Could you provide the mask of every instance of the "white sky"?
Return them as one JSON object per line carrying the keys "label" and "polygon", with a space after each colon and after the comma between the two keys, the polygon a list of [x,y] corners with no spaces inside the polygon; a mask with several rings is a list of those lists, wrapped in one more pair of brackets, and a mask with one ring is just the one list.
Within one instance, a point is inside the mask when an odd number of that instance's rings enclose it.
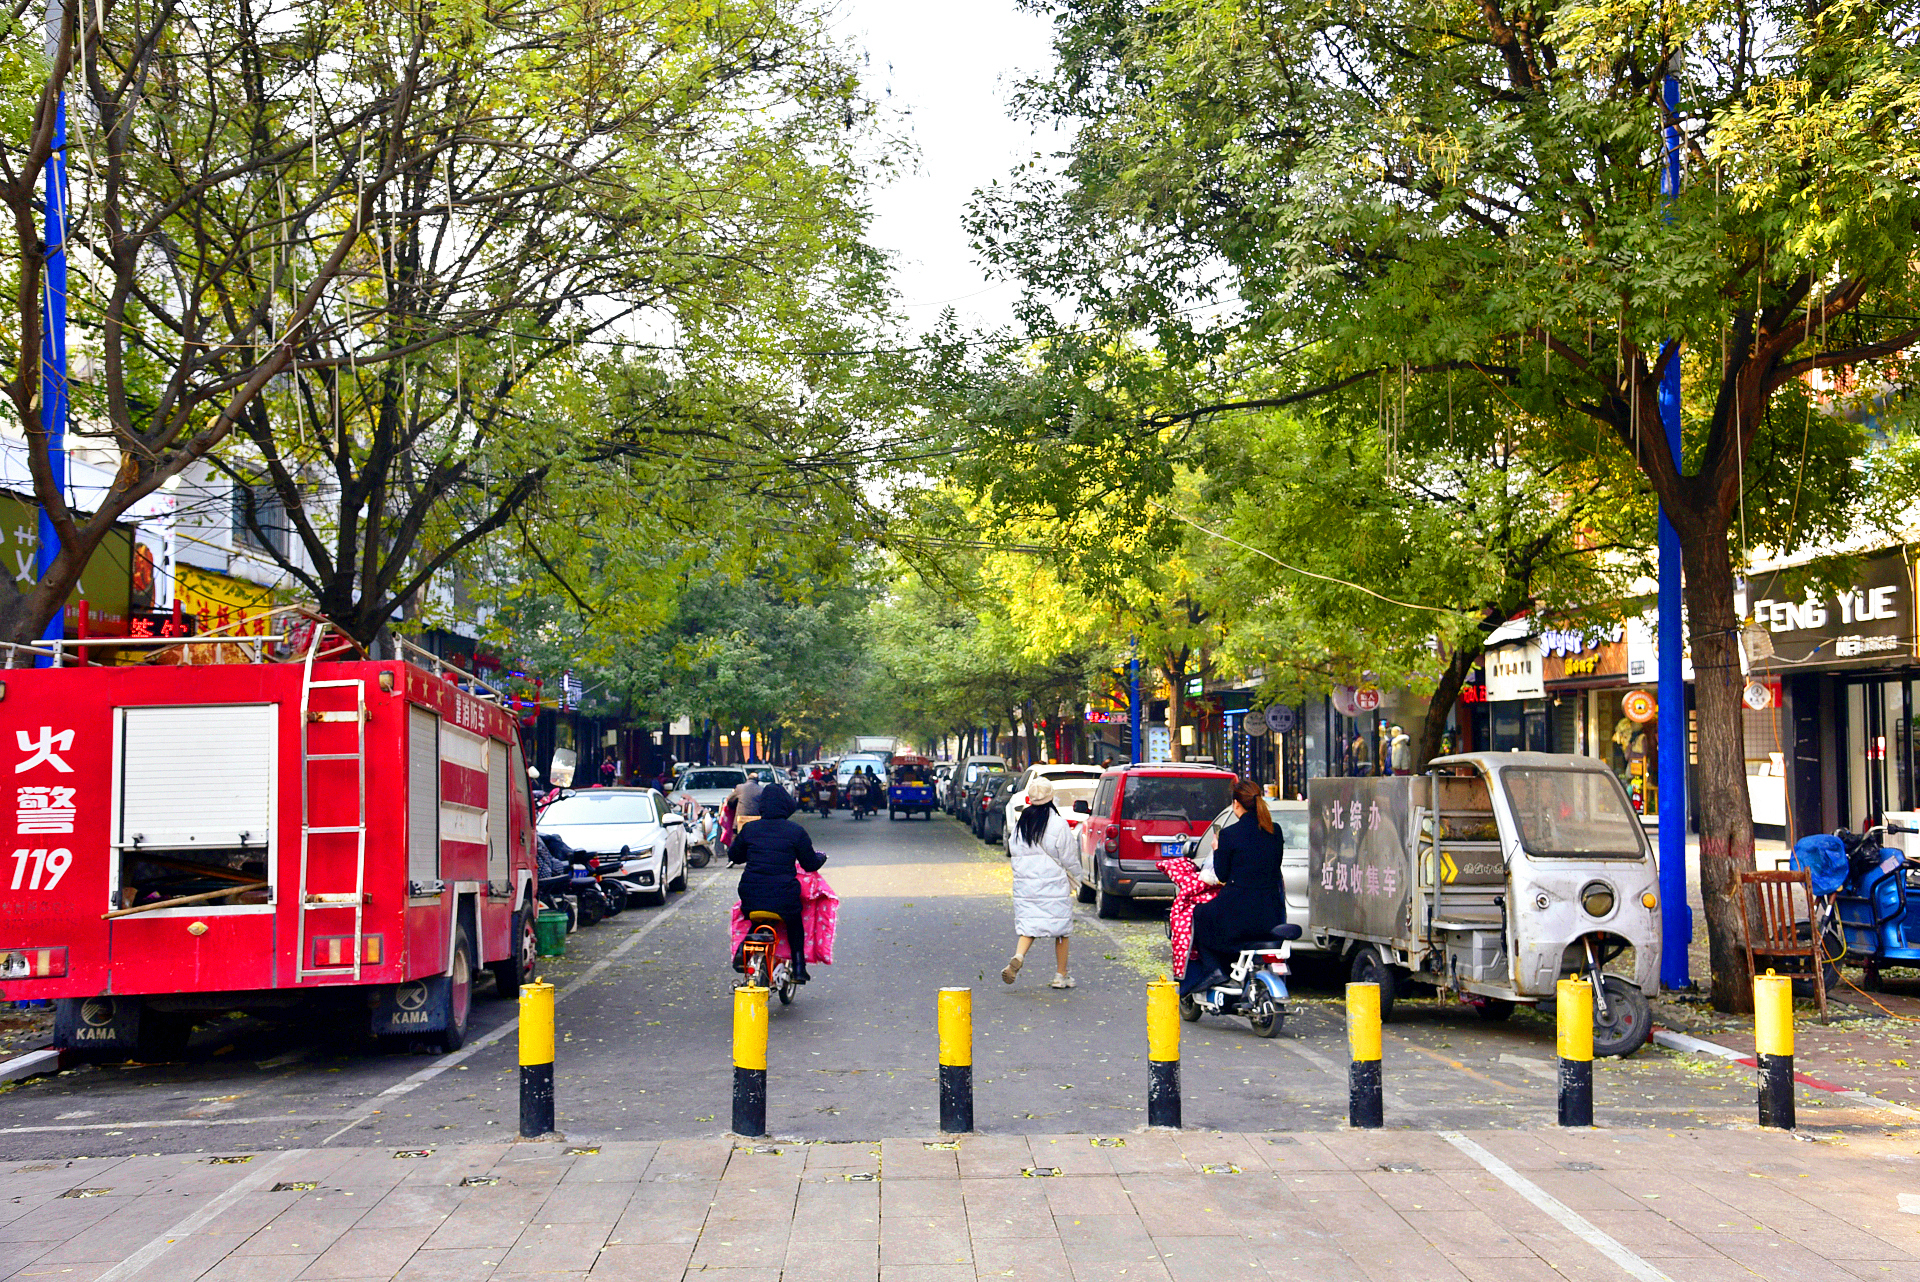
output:
{"label": "white sky", "polygon": [[1007,103],[1021,76],[1044,72],[1051,64],[1050,25],[1044,17],[1017,11],[1012,0],[966,0],[939,6],[902,0],[840,0],[837,33],[872,60],[864,69],[868,90],[888,108],[904,113],[900,125],[918,151],[919,167],[875,194],[872,242],[896,255],[896,284],[910,328],[928,328],[949,303],[964,324],[1009,324],[1018,285],[992,281],[973,253],[961,223],[971,193],[1006,175],[1033,152],[1058,150],[1056,140],[1008,117]]}

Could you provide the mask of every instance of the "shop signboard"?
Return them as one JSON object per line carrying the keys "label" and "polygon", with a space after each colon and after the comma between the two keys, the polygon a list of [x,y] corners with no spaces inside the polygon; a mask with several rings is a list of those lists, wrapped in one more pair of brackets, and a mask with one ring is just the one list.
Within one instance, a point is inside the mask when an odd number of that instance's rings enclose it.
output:
{"label": "shop signboard", "polygon": [[200,627],[208,631],[221,631],[238,636],[263,636],[268,634],[270,621],[265,615],[274,607],[273,590],[245,580],[208,570],[182,565],[176,573],[175,597],[184,612],[196,616]]}
{"label": "shop signboard", "polygon": [[1537,699],[1544,696],[1544,666],[1538,642],[1531,638],[1488,650],[1484,657],[1486,698],[1490,701]]}
{"label": "shop signboard", "polygon": [[[1631,684],[1649,684],[1658,681],[1659,647],[1656,613],[1649,611],[1645,615],[1628,620],[1626,627],[1627,679]],[[1683,639],[1681,664],[1683,681],[1691,683],[1694,679],[1690,644]],[[1685,623],[1683,610],[1682,630],[1684,635]]]}
{"label": "shop signboard", "polygon": [[1616,624],[1596,631],[1551,631],[1542,633],[1538,639],[1542,657],[1543,684],[1550,687],[1565,684],[1604,684],[1609,679],[1626,678],[1628,671],[1628,651],[1625,625]]}
{"label": "shop signboard", "polygon": [[1902,660],[1915,654],[1915,624],[1912,567],[1903,549],[1863,559],[1847,586],[1821,594],[1790,591],[1789,570],[1754,575],[1748,582],[1747,602],[1735,601],[1741,612],[1767,629],[1775,652],[1767,658],[1756,657],[1752,665],[1755,671],[1777,671],[1829,666],[1856,666]]}
{"label": "shop signboard", "polygon": [[[67,600],[64,613],[66,637],[78,637],[78,601],[87,600],[89,637],[127,636],[133,591],[135,552],[134,525],[118,523],[105,537],[82,572],[80,581]],[[10,492],[0,492],[0,562],[18,590],[24,590],[36,581],[39,506],[27,497]]]}

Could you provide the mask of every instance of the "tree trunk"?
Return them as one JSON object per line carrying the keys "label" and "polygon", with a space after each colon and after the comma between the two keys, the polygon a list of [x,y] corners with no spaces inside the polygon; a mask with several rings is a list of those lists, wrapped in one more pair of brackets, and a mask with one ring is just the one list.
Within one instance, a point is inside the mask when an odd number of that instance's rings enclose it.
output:
{"label": "tree trunk", "polygon": [[[1681,521],[1701,527],[1692,531],[1678,524],[1685,576],[1684,590],[1695,678],[1698,761],[1691,784],[1697,790],[1701,888],[1709,950],[1712,1005],[1721,1011],[1744,1012],[1751,1010],[1751,992],[1746,980],[1736,875],[1755,868],[1755,842],[1745,762],[1743,701],[1729,536],[1726,521],[1684,513]],[[1660,823],[1686,823],[1684,802],[1670,813],[1668,797],[1660,796]],[[1684,727],[1685,709],[1660,708],[1660,717],[1679,716]]]}
{"label": "tree trunk", "polygon": [[1484,652],[1483,633],[1476,633],[1455,650],[1431,698],[1413,753],[1412,773],[1424,773],[1431,758],[1439,755],[1448,717],[1455,705],[1474,664]]}
{"label": "tree trunk", "polygon": [[1168,728],[1171,760],[1178,762],[1185,761],[1180,731],[1184,722],[1183,698],[1185,679],[1185,654],[1170,657],[1163,661],[1162,669],[1169,683],[1168,718]]}

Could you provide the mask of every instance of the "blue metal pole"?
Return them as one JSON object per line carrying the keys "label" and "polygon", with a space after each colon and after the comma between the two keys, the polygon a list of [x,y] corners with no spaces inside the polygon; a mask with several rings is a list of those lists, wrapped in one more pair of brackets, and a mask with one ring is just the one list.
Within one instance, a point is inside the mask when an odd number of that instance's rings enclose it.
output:
{"label": "blue metal pole", "polygon": [[[1691,988],[1688,953],[1692,937],[1692,913],[1689,905],[1686,844],[1688,809],[1686,791],[1688,722],[1683,672],[1682,560],[1679,539],[1663,508],[1658,523],[1658,757],[1659,872],[1662,928],[1661,983],[1668,990]],[[1682,467],[1680,354],[1677,340],[1668,340],[1663,349],[1664,368],[1657,391],[1661,423],[1676,469]],[[1666,129],[1667,158],[1662,175],[1662,193],[1669,201],[1678,194],[1680,179],[1680,141],[1677,127]],[[1670,114],[1678,112],[1679,90],[1677,79],[1669,74],[1664,83],[1664,99]]]}
{"label": "blue metal pole", "polygon": [[[57,99],[55,131],[51,156],[45,172],[45,242],[47,247],[43,291],[42,381],[40,423],[47,445],[48,464],[56,490],[65,494],[67,469],[64,441],[68,412],[66,337],[67,291],[67,263],[64,251],[67,188],[64,153],[66,141],[65,93]],[[43,580],[50,572],[60,552],[60,542],[51,516],[42,504],[39,513],[35,576]],[[65,635],[64,600],[47,623],[41,639],[56,642]],[[52,658],[40,658],[36,666],[51,666]]]}
{"label": "blue metal pole", "polygon": [[1129,665],[1130,683],[1130,694],[1129,698],[1131,737],[1131,760],[1137,763],[1143,759],[1142,745],[1141,686],[1137,638],[1131,642],[1132,648]]}

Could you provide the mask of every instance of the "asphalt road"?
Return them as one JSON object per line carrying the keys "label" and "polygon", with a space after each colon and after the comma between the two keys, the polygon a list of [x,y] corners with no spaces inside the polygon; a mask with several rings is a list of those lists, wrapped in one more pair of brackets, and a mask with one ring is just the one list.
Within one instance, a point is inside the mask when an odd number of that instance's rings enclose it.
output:
{"label": "asphalt road", "polygon": [[[842,899],[835,961],[770,1021],[769,1126],[779,1136],[844,1141],[929,1133],[937,1129],[935,992],[946,985],[974,988],[976,1123],[983,1132],[1038,1134],[1127,1132],[1145,1123],[1144,981],[1167,967],[1163,909],[1108,924],[1082,906],[1072,946],[1073,991],[1049,990],[1051,949],[1043,940],[1015,986],[998,980],[1013,942],[1006,859],[950,820],[856,822],[843,813],[807,821],[830,860],[823,871]],[[159,1152],[241,1152],[327,1145],[414,1148],[511,1136],[518,1126],[514,1007],[481,989],[468,1048],[450,1057],[346,1050],[323,1030],[236,1020],[200,1030],[187,1064],[83,1068],[0,1089],[0,1159]],[[726,924],[736,873],[709,867],[664,909],[637,909],[570,938],[568,954],[544,973],[560,987],[556,1087],[559,1127],[574,1141],[680,1137],[724,1132],[729,1121],[731,989]],[[1552,1124],[1556,1076],[1551,1020],[1524,1010],[1496,1027],[1455,1003],[1416,1000],[1399,1006],[1385,1043],[1388,1125],[1475,1128]],[[1313,1130],[1345,1125],[1346,1047],[1337,984],[1308,965],[1295,1010],[1280,1038],[1257,1039],[1243,1021],[1209,1018],[1183,1029],[1185,1123],[1232,1130]],[[1598,1121],[1611,1127],[1733,1125],[1752,1122],[1751,1074],[1713,1061],[1649,1048],[1628,1061],[1602,1061],[1595,1076]],[[1878,1126],[1885,1116],[1804,1092],[1802,1126]]]}

